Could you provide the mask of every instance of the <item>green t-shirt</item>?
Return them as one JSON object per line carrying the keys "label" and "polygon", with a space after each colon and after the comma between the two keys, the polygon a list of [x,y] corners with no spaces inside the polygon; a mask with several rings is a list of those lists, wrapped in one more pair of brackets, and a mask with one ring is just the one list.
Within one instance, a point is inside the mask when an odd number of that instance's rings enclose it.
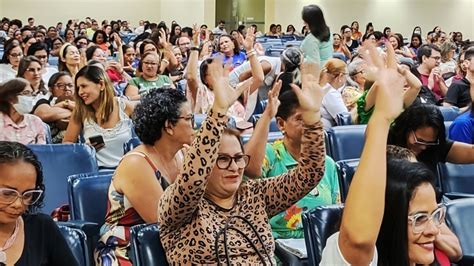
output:
{"label": "green t-shirt", "polygon": [[369,90],[365,90],[358,100],[357,101],[357,110],[359,119],[358,124],[368,124],[368,122],[370,118],[373,113],[374,109],[374,107],[372,107],[367,111],[365,111],[366,98]]}
{"label": "green t-shirt", "polygon": [[[310,210],[322,205],[326,205],[335,204],[340,202],[340,194],[338,177],[335,162],[330,157],[326,156],[325,161],[325,172],[323,178],[316,188],[295,204],[285,211],[271,217],[270,222],[272,229],[272,233],[275,238],[304,238],[301,216],[302,212]],[[281,139],[271,144],[267,144],[266,149],[266,153],[262,169],[262,178],[268,178],[282,174],[297,166],[297,162],[286,149]]]}
{"label": "green t-shirt", "polygon": [[129,85],[133,85],[137,87],[139,90],[139,94],[147,93],[150,89],[153,89],[160,88],[166,85],[171,86],[173,83],[169,77],[165,75],[158,75],[157,79],[152,81],[150,81],[146,80],[141,77],[136,77],[132,78],[129,82]]}

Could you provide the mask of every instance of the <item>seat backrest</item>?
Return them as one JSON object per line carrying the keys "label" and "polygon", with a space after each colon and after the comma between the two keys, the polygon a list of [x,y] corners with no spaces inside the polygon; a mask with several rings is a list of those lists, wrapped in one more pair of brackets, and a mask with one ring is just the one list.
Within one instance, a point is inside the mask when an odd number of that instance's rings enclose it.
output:
{"label": "seat backrest", "polygon": [[107,195],[113,173],[113,171],[106,171],[104,172],[89,173],[83,174],[71,175],[68,179],[68,195],[72,221],[73,220],[79,220],[97,223],[99,225],[104,224],[105,214],[106,216],[107,200]]}
{"label": "seat backrest", "polygon": [[343,205],[336,205],[320,206],[302,214],[303,227],[308,257],[309,265],[318,265],[321,260],[321,256],[327,240],[332,234],[336,233],[339,229],[343,211]]}
{"label": "seat backrest", "polygon": [[459,263],[459,265],[474,265],[474,231],[472,228],[472,221],[474,221],[474,198],[466,198],[464,199],[459,199],[450,201],[446,204],[447,208],[446,223],[458,238],[462,249],[463,257]]}
{"label": "seat backrest", "polygon": [[446,137],[449,138],[449,129],[451,125],[453,122],[454,121],[444,121],[445,129]]}
{"label": "seat backrest", "polygon": [[336,163],[339,180],[340,189],[341,197],[342,202],[344,202],[347,197],[349,189],[349,186],[351,182],[359,163],[359,159],[348,159],[350,160],[345,160],[339,161]]}
{"label": "seat backrest", "polygon": [[135,148],[142,144],[140,139],[137,137],[133,137],[126,143],[124,143],[124,154],[128,153],[129,152]]}
{"label": "seat backrest", "polygon": [[[195,129],[199,129],[206,118],[207,116],[207,114],[194,114],[195,123],[194,128]],[[233,117],[229,117],[228,123],[228,127],[231,128],[236,128],[236,122],[234,118]]]}
{"label": "seat backrest", "polygon": [[457,118],[456,117],[460,115],[459,108],[455,106],[441,106],[443,107],[438,107],[442,114],[444,119],[444,121],[453,121]]}
{"label": "seat backrest", "polygon": [[327,129],[329,147],[328,154],[330,156],[336,161],[360,158],[365,141],[365,133],[366,125],[349,125],[347,126],[337,126]]}
{"label": "seat backrest", "polygon": [[[272,118],[270,122],[270,127],[269,132],[278,132],[280,131],[277,125],[276,119],[274,118]],[[255,114],[250,117],[250,122],[252,122],[254,129],[259,119],[261,118],[262,114]]]}
{"label": "seat backrest", "polygon": [[444,163],[440,163],[438,166],[441,183],[442,192],[447,193],[456,192],[461,193],[474,194],[474,164],[462,164]]}
{"label": "seat backrest", "polygon": [[131,243],[130,252],[130,258],[134,266],[146,266],[157,265],[164,266],[168,265],[165,252],[162,246],[160,239],[159,233],[159,229],[157,224],[144,224],[133,226],[130,230]]}
{"label": "seat backrest", "polygon": [[[91,265],[89,258],[90,258],[87,246],[86,235],[82,230],[75,228],[69,227],[64,225],[58,224],[59,229],[66,241],[78,263],[82,266],[82,265],[87,266]],[[56,254],[57,256],[61,256],[61,254]]]}
{"label": "seat backrest", "polygon": [[44,178],[44,182],[46,189],[44,201],[44,206],[41,211],[49,215],[55,208],[68,203],[67,186],[67,178],[71,175],[80,173],[97,172],[98,168],[94,149],[88,145],[84,144],[49,144],[41,145],[35,144],[33,145],[28,145],[37,156],[42,165]]}
{"label": "seat backrest", "polygon": [[336,124],[339,126],[352,125],[352,118],[351,113],[347,112],[343,112],[336,115]]}
{"label": "seat backrest", "polygon": [[51,129],[49,125],[43,122],[43,125],[45,130],[46,136],[45,135],[46,140],[46,144],[50,144],[54,143],[52,141],[52,136]]}

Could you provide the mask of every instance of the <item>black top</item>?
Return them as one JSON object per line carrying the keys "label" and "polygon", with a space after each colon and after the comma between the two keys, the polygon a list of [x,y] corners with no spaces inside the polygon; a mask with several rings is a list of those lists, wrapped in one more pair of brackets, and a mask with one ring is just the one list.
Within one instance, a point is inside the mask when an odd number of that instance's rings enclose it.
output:
{"label": "black top", "polygon": [[359,43],[355,40],[352,40],[352,42],[350,46],[349,47],[346,43],[346,46],[352,54],[354,50],[359,47]]}
{"label": "black top", "polygon": [[71,266],[79,266],[73,254],[55,222],[48,215],[37,213],[39,214],[23,215],[24,225],[25,241],[22,255],[15,265],[18,266],[34,266],[39,265],[62,266],[66,265]]}
{"label": "black top", "polygon": [[467,106],[471,103],[470,88],[470,83],[468,79],[464,77],[465,78],[463,78],[459,80],[455,80],[450,86],[448,90],[445,98],[445,102],[458,107],[461,108]]}

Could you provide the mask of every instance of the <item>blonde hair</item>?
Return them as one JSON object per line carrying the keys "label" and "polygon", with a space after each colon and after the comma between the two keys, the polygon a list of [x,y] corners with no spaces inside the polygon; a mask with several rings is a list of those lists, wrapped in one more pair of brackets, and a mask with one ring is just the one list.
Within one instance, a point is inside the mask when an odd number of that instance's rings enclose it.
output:
{"label": "blonde hair", "polygon": [[320,80],[326,80],[329,82],[341,74],[347,75],[347,66],[345,62],[339,59],[334,58],[330,58],[326,63],[321,71]]}
{"label": "blonde hair", "polygon": [[[108,121],[114,109],[114,91],[113,86],[106,72],[102,68],[92,65],[83,67],[75,76],[75,87],[76,107],[74,110],[72,115],[74,120],[78,123],[82,123],[88,119],[95,121],[100,125]],[[98,101],[100,102],[98,109],[94,110],[92,106],[84,104],[86,103],[78,96],[79,87],[77,83],[79,77],[85,78],[93,83],[98,84],[102,81],[104,82],[104,88],[100,92]]]}

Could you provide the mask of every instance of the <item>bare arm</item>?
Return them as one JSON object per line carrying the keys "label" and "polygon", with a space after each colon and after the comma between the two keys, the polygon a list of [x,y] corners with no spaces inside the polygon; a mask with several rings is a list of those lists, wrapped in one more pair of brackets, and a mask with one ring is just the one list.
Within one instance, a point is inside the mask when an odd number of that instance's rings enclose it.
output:
{"label": "bare arm", "polygon": [[76,143],[78,139],[78,137],[81,131],[82,127],[82,123],[80,123],[74,119],[70,119],[66,132],[63,139],[62,143]]}
{"label": "bare arm", "polygon": [[51,106],[47,104],[41,104],[35,109],[34,114],[39,117],[40,117],[42,121],[47,122],[53,122],[58,120],[65,119],[69,118],[71,116],[71,112],[70,110],[59,107]]}
{"label": "bare arm", "polygon": [[253,46],[255,39],[254,29],[250,27],[247,31],[246,37],[244,41],[244,46],[246,50],[248,59],[250,63],[252,76],[252,81],[249,92],[250,94],[260,87],[263,83],[264,77],[264,73],[262,68],[258,60],[256,52],[253,48]]}
{"label": "bare arm", "polygon": [[269,132],[269,128],[271,120],[275,115],[278,109],[279,104],[278,97],[281,87],[282,82],[280,81],[276,82],[273,88],[269,93],[269,101],[267,106],[264,112],[261,117],[258,121],[254,130],[251,137],[244,147],[245,153],[250,156],[251,160],[245,170],[245,175],[251,178],[256,178],[261,176],[262,172],[262,167],[263,161],[265,157],[265,149]]}
{"label": "bare arm", "polygon": [[408,90],[404,93],[404,108],[408,108],[415,100],[419,93],[421,89],[422,85],[421,81],[414,75],[410,71],[406,70],[405,70],[400,73],[405,77],[405,78],[409,86]]}
{"label": "bare arm", "polygon": [[[197,73],[198,63],[199,51],[195,49],[191,49],[188,61],[186,68],[186,76],[188,92],[187,95],[188,100],[191,104],[191,110],[194,110],[195,105],[197,98],[198,91],[199,85],[199,81]],[[192,39],[193,47],[199,47],[199,31],[195,23],[193,26],[193,37]]]}
{"label": "bare arm", "polygon": [[452,163],[463,164],[470,164],[474,163],[474,145],[455,141],[452,146],[448,153],[447,157],[447,161]]}
{"label": "bare arm", "polygon": [[343,215],[338,242],[341,253],[349,264],[360,265],[368,265],[372,260],[384,213],[386,178],[386,145],[390,122],[401,112],[403,105],[403,79],[396,69],[396,63],[392,60],[387,60],[389,68],[385,68],[385,64],[374,46],[370,44],[363,48],[369,51],[371,60],[378,69],[376,73],[378,88],[376,99],[376,107],[367,127],[366,134],[366,140],[358,168],[351,183]]}
{"label": "bare arm", "polygon": [[141,98],[138,92],[139,92],[139,88],[134,85],[132,85],[129,83],[126,88],[125,90],[125,94],[129,99],[134,101],[136,100],[140,100]]}

